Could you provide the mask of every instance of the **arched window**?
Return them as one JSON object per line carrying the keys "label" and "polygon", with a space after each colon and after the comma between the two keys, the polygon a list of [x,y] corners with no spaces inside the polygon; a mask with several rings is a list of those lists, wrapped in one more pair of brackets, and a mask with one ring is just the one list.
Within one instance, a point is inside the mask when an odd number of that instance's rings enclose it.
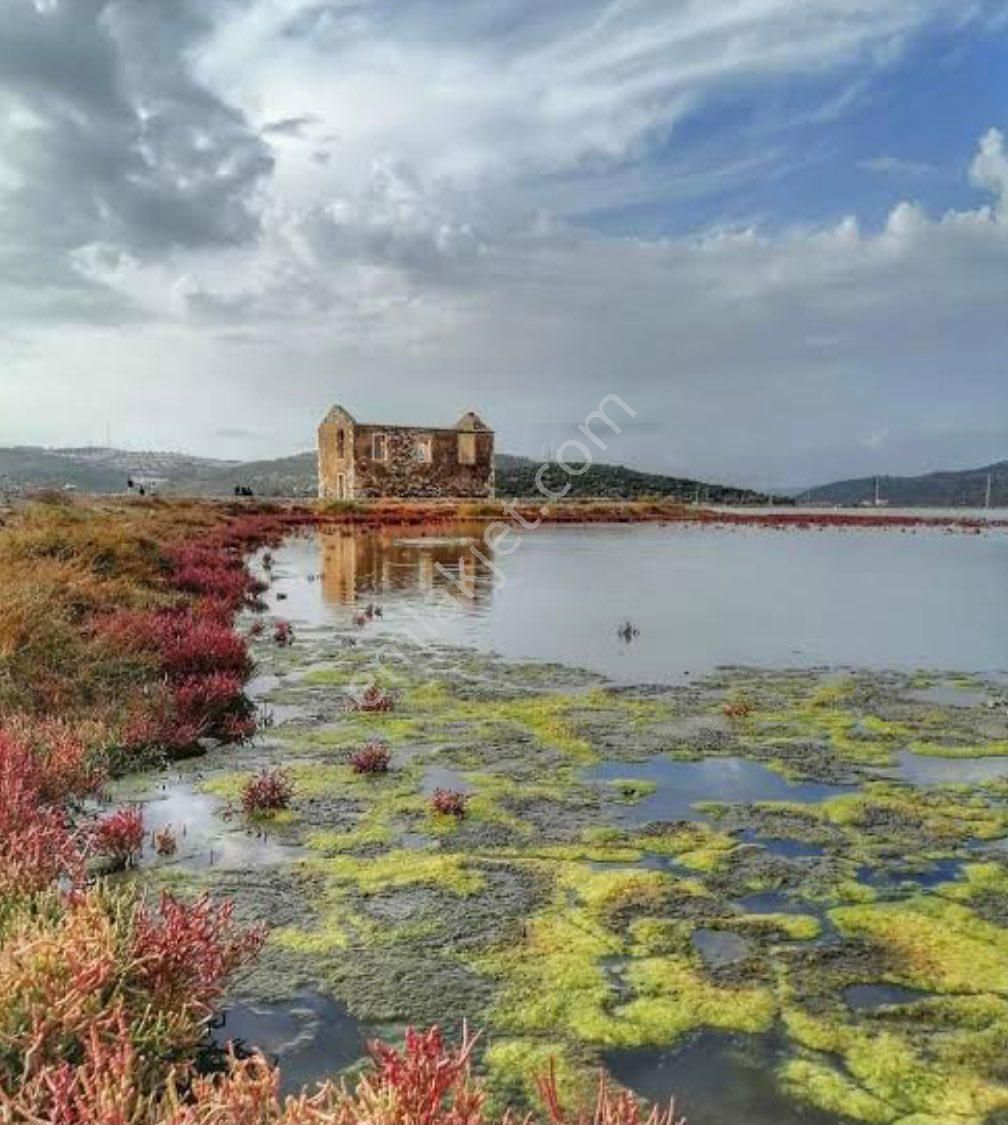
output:
{"label": "arched window", "polygon": [[336,449],[337,457],[342,459],[345,454],[345,432],[342,428],[337,431]]}

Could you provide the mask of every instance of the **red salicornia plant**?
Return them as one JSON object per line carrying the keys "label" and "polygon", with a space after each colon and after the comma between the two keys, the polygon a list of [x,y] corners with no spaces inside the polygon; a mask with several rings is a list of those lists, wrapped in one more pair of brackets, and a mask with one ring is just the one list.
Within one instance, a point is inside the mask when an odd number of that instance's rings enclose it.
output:
{"label": "red salicornia plant", "polygon": [[743,697],[724,703],[723,712],[728,718],[735,719],[740,719],[749,717],[752,713],[754,708],[751,702]]}
{"label": "red salicornia plant", "polygon": [[600,1076],[596,1102],[593,1110],[582,1109],[571,1114],[562,1106],[557,1084],[555,1064],[551,1059],[548,1072],[537,1079],[536,1085],[547,1114],[549,1125],[686,1125],[685,1119],[676,1116],[674,1103],[663,1109],[656,1107],[648,1113],[634,1095],[626,1091],[612,1091],[604,1072]]}
{"label": "red salicornia plant", "polygon": [[99,820],[92,829],[92,846],[98,854],[107,858],[117,867],[121,868],[133,864],[143,851],[144,831],[142,813],[140,807],[132,806],[117,811]]}
{"label": "red salicornia plant", "polygon": [[241,799],[244,812],[249,815],[260,815],[288,809],[293,796],[293,785],[289,776],[283,769],[265,769],[247,780],[242,790]]}
{"label": "red salicornia plant", "polygon": [[391,756],[387,746],[379,742],[368,742],[351,754],[348,760],[354,772],[360,774],[379,774],[388,772]]}
{"label": "red salicornia plant", "polygon": [[176,854],[177,848],[177,837],[171,825],[166,825],[154,832],[152,841],[154,846],[155,851],[159,856],[166,857]]}
{"label": "red salicornia plant", "polygon": [[456,817],[462,819],[466,814],[467,796],[461,792],[440,788],[436,788],[431,798],[431,807],[437,815]]}
{"label": "red salicornia plant", "polygon": [[294,636],[293,626],[288,621],[282,620],[276,623],[273,634],[274,643],[279,647],[288,647],[293,644]]}
{"label": "red salicornia plant", "polygon": [[[595,1104],[570,1112],[562,1105],[553,1068],[537,1080],[545,1116],[530,1113],[520,1117],[508,1112],[501,1118],[488,1115],[485,1089],[471,1072],[471,1056],[477,1039],[464,1026],[461,1044],[456,1048],[447,1043],[436,1026],[425,1032],[408,1030],[401,1051],[379,1042],[370,1043],[371,1067],[357,1078],[355,1086],[327,1082],[282,1101],[279,1093],[280,1073],[259,1054],[241,1061],[231,1056],[227,1073],[216,1078],[197,1078],[191,1084],[185,1117],[156,1118],[158,1125],[229,1125],[233,1122],[261,1125],[447,1125],[683,1125],[671,1108],[647,1112],[631,1094],[612,1091],[602,1077]],[[174,1104],[174,1086],[167,1097]]]}
{"label": "red salicornia plant", "polygon": [[349,700],[350,709],[369,713],[388,712],[394,710],[394,698],[392,694],[376,685],[372,684],[358,695],[350,695]]}

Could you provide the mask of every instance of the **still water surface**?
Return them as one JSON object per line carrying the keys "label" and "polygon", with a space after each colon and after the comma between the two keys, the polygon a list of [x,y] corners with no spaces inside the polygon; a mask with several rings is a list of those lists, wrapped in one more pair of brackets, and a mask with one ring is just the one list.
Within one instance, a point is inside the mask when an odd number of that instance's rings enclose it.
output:
{"label": "still water surface", "polygon": [[651,525],[544,527],[509,542],[509,555],[486,549],[480,525],[462,525],[436,534],[333,531],[294,541],[278,552],[273,609],[297,622],[345,622],[371,600],[381,605],[384,617],[373,625],[380,632],[496,651],[507,657],[552,661],[589,668],[623,682],[681,682],[725,664],[776,667],[847,666],[901,670],[917,668],[994,671],[1008,668],[1008,534],[993,530],[977,535],[934,530],[866,530],[778,531],[754,528],[725,529]]}
{"label": "still water surface", "polygon": [[[936,531],[854,530],[794,531],[646,526],[545,527],[525,535],[508,556],[485,548],[481,525],[461,525],[436,533],[331,531],[295,540],[276,552],[269,608],[298,625],[346,625],[373,603],[381,614],[367,619],[367,633],[496,651],[507,658],[551,661],[588,668],[622,683],[683,683],[727,664],[783,668],[838,666],[903,670],[919,668],[990,672],[1008,669],[1008,535],[999,530],[973,536]],[[692,1125],[835,1125],[838,1119],[796,1104],[782,1092],[775,1073],[784,1055],[777,1035],[741,1037],[706,1031],[666,1050],[616,1051],[605,1059],[615,1078],[658,1101],[675,1089]],[[846,790],[836,786],[791,782],[758,763],[735,758],[683,763],[656,757],[644,763],[603,763],[587,773],[599,783],[627,777],[655,782],[655,793],[621,811],[626,822],[704,818],[698,802],[772,800],[819,802]],[[298,1019],[280,1012],[236,1008],[231,1024],[285,1058],[298,1078],[315,1077],[328,1056],[317,1054],[319,1039],[336,1038],[340,1063],[359,1053],[359,1031],[341,1010],[328,1014],[310,997]],[[820,918],[825,942],[837,937],[821,907],[779,891],[766,891],[738,901],[739,908],[756,913],[805,913]],[[743,962],[750,952],[744,939],[711,930],[698,930],[693,943],[704,963],[723,967]],[[900,775],[925,784],[963,777],[964,762],[900,756]],[[873,986],[848,990],[847,1004],[857,1010],[914,1000],[916,995]],[[901,873],[899,889],[957,878],[957,861],[941,861]],[[823,849],[790,841],[754,838],[746,840],[794,863],[814,861]],[[424,792],[442,784],[466,789],[463,778],[435,765],[425,775]],[[976,764],[978,777],[1000,776],[1003,760]],[[868,869],[860,873],[867,884],[881,878]]]}

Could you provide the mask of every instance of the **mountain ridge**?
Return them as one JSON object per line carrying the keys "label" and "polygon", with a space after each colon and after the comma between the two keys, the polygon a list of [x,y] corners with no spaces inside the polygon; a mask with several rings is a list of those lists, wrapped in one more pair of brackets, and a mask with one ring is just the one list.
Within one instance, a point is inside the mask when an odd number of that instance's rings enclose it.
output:
{"label": "mountain ridge", "polygon": [[972,469],[958,470],[940,470],[913,476],[884,475],[863,477],[834,481],[797,493],[798,503],[831,504],[845,506],[871,505],[874,501],[877,479],[879,496],[886,504],[896,507],[983,507],[986,500],[988,474],[991,482],[991,506],[1008,507],[1008,459]]}
{"label": "mountain ridge", "polygon": [[[128,479],[167,495],[221,496],[233,494],[236,487],[251,488],[255,495],[266,497],[307,498],[317,495],[316,455],[313,450],[281,458],[247,462],[227,461],[168,452],[144,452],[92,446],[53,448],[21,446],[0,448],[0,491],[19,492],[40,488],[60,488],[107,494],[125,493]],[[713,483],[646,472],[617,465],[591,463],[584,472],[574,476],[555,463],[547,463],[542,479],[550,491],[560,493],[569,482],[568,496],[630,499],[656,495],[688,502],[698,499],[713,503],[758,504],[768,499],[756,491]],[[519,497],[541,495],[535,479],[543,463],[526,457],[498,453],[496,463],[498,495]]]}

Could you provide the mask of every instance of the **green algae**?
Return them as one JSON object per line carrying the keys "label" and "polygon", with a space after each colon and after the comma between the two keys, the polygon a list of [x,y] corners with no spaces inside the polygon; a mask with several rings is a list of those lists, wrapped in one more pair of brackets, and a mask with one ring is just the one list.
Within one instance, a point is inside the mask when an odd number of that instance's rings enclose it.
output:
{"label": "green algae", "polygon": [[[921,1029],[921,1021],[926,1019],[926,1005],[916,1005],[911,1016],[901,1017],[897,1008],[891,1016],[860,1024],[835,1016],[825,1019],[794,1011],[785,1013],[784,1022],[793,1041],[810,1052],[808,1056],[790,1061],[782,1069],[781,1080],[792,1093],[822,1109],[869,1122],[882,1123],[916,1121],[982,1124],[991,1113],[1008,1107],[1008,1088],[1000,1078],[1000,1060],[1005,1036],[1004,1008],[994,1016],[995,1034],[979,1051],[976,1030],[964,1033],[944,1025],[936,1035]],[[951,1021],[952,1011],[932,1009]],[[842,1060],[842,1072],[833,1066],[834,1059]],[[988,1032],[992,1013],[987,1009]]]}
{"label": "green algae", "polygon": [[627,803],[635,803],[653,795],[657,790],[657,783],[647,780],[627,778],[628,779],[612,779],[607,782],[608,786],[613,790],[616,798]]}
{"label": "green algae", "polygon": [[[310,704],[319,724],[267,731],[250,765],[284,762],[296,780],[290,830],[311,856],[262,882],[215,876],[249,917],[275,921],[257,987],[297,980],[322,987],[367,1022],[436,1022],[454,1028],[463,1016],[486,1033],[482,1064],[498,1101],[529,1099],[529,1074],[557,1058],[561,1087],[572,1097],[590,1090],[602,1050],[667,1046],[704,1027],[755,1035],[779,1025],[789,1048],[779,1079],[796,1097],[838,1116],[883,1123],[976,1122],[1004,1106],[998,1061],[1008,1043],[1002,917],[1008,897],[1003,868],[993,860],[967,864],[960,879],[926,890],[888,892],[857,881],[861,866],[883,873],[911,856],[962,856],[966,848],[1004,835],[1008,788],[925,790],[878,780],[820,805],[773,803],[719,808],[715,824],[688,822],[632,828],[619,818],[653,791],[647,782],[586,783],[582,768],[604,757],[630,761],[661,753],[683,758],[712,754],[749,757],[795,777],[864,777],[865,766],[890,766],[898,749],[940,740],[939,709],[902,701],[911,679],[826,678],[816,673],[726,672],[690,689],[626,693],[553,669],[510,666],[469,653],[456,676],[446,655],[432,680],[408,668],[396,679],[396,711],[375,716],[346,711],[339,688],[367,663],[366,646],[307,654],[333,663],[289,677],[278,692],[288,704]],[[848,983],[903,983],[937,993],[906,1011],[851,1012],[840,997]],[[465,820],[431,817],[423,780],[427,766],[456,768],[471,791]],[[710,970],[692,947],[700,927],[737,933],[753,944],[744,966]],[[772,890],[827,907],[830,936],[814,913],[754,913],[735,899],[750,890]],[[347,752],[373,736],[390,742],[394,768],[386,778],[358,778],[345,764]],[[826,856],[793,862],[738,841],[742,831],[822,845]],[[249,771],[238,768],[210,775],[204,790],[234,801]],[[980,717],[954,716],[952,743],[983,746]],[[729,698],[746,698],[751,714],[726,723],[719,712]],[[830,969],[830,941],[852,956]]]}
{"label": "green algae", "polygon": [[966,907],[937,895],[919,895],[903,902],[881,902],[837,908],[830,912],[830,917],[842,934],[864,938],[882,945],[897,957],[890,978],[910,986],[938,992],[995,992],[1008,995],[1008,932],[984,920]]}

